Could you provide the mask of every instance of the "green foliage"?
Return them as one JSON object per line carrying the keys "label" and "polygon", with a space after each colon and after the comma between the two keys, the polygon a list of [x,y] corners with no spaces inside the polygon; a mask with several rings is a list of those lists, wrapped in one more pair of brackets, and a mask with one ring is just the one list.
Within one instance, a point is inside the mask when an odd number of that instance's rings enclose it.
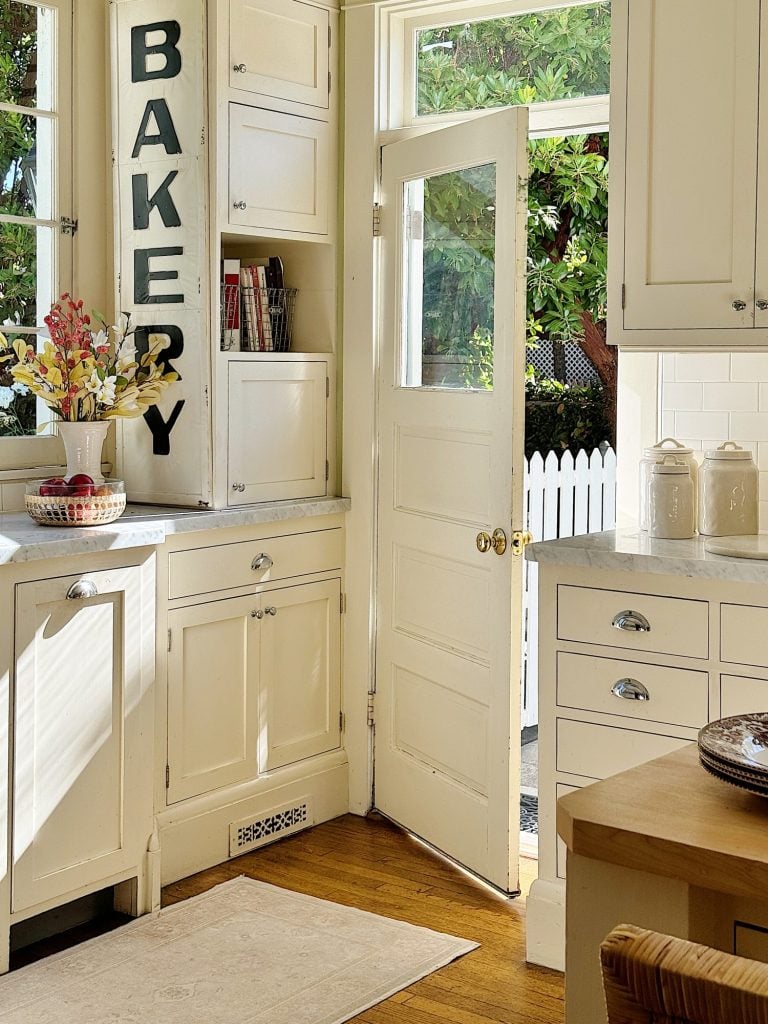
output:
{"label": "green foliage", "polygon": [[[36,94],[37,49],[37,10],[34,6],[5,0],[0,0],[0,101],[23,106],[34,106]],[[36,320],[36,230],[18,224],[0,223],[0,330],[7,330],[7,324],[34,324]],[[34,216],[35,200],[32,167],[35,143],[35,118],[16,111],[0,113],[0,213],[18,216]],[[17,395],[11,404],[0,403],[0,436],[35,433],[35,403],[33,398]],[[9,364],[0,365],[0,389],[9,389],[12,383]]]}
{"label": "green foliage", "polygon": [[525,104],[609,93],[610,6],[606,1],[587,5],[450,26],[421,32],[418,37],[418,86],[417,109],[421,115],[446,111],[461,111],[515,104]]}
{"label": "green foliage", "polygon": [[559,452],[570,450],[575,456],[581,448],[591,451],[612,437],[613,427],[607,414],[603,388],[599,385],[581,386],[564,384],[555,380],[537,380],[529,373],[526,383],[526,413],[525,454],[528,459],[536,450],[545,454],[552,449]]}

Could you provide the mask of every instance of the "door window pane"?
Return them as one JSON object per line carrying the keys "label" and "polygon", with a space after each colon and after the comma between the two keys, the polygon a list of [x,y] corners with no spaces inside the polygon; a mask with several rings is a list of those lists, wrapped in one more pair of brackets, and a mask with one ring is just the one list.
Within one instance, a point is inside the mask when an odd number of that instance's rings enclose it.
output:
{"label": "door window pane", "polygon": [[53,51],[55,11],[50,8],[34,6],[21,0],[0,0],[0,102],[48,110],[53,110],[54,89],[53,85],[54,71]]}
{"label": "door window pane", "polygon": [[407,182],[404,187],[404,199],[403,362],[400,382],[407,387],[430,387],[490,390],[493,385],[493,363],[496,164],[486,164]]}
{"label": "door window pane", "polygon": [[53,298],[55,254],[55,232],[48,227],[15,223],[0,222],[0,331],[7,333],[9,326],[35,327],[48,312]]}
{"label": "door window pane", "polygon": [[47,220],[52,219],[53,193],[52,182],[53,142],[54,123],[50,118],[42,117],[38,118],[18,111],[0,111],[0,150],[4,175],[0,184],[0,213],[15,216],[27,216]]}
{"label": "door window pane", "polygon": [[606,1],[516,15],[502,18],[427,29],[416,33],[417,83],[416,112],[419,116],[445,112],[463,111],[518,104],[527,104],[607,94],[609,90],[610,45],[610,3]]}

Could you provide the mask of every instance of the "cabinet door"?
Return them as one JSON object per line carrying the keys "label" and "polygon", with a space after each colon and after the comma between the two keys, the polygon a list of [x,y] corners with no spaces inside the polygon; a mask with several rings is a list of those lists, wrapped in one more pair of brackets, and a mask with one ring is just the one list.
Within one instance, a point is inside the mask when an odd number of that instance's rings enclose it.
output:
{"label": "cabinet door", "polygon": [[261,722],[260,741],[260,765],[264,772],[340,747],[340,581],[332,580],[271,591],[263,595],[262,643],[260,685]]}
{"label": "cabinet door", "polygon": [[[114,570],[19,584],[16,590],[15,753],[14,762],[13,911],[20,911],[140,864],[151,829],[152,811],[151,779],[153,714],[151,684],[154,635],[152,598],[147,602],[147,582],[140,566]],[[154,580],[149,580],[149,593],[154,594]]]}
{"label": "cabinet door", "polygon": [[170,648],[168,660],[168,799],[171,803],[225,786],[249,780],[257,775],[259,636],[257,612],[260,606],[260,598],[247,597],[213,602],[169,612]]}
{"label": "cabinet door", "polygon": [[263,501],[323,496],[327,493],[327,363],[314,361],[302,362],[252,360],[232,362],[229,369],[228,491],[230,504],[237,505]]}
{"label": "cabinet door", "polygon": [[327,111],[329,104],[329,12],[294,0],[230,0],[230,87],[261,95],[310,105]]}
{"label": "cabinet door", "polygon": [[278,113],[238,104],[230,104],[229,169],[229,224],[268,230],[290,231],[323,235],[328,233],[329,211],[330,154],[329,127],[327,123],[294,115]]}
{"label": "cabinet door", "polygon": [[627,61],[626,90],[612,91],[612,147],[621,147],[623,116],[626,112],[626,147],[618,162],[625,164],[624,283],[624,329],[742,329],[754,326],[755,229],[760,11],[760,0],[724,0],[703,4],[698,0],[633,0],[629,5],[628,40],[619,57]]}

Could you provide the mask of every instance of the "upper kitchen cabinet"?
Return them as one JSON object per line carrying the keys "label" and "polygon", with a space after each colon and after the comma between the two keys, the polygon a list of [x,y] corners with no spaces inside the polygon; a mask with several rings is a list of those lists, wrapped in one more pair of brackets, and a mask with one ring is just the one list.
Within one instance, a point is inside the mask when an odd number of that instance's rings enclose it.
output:
{"label": "upper kitchen cabinet", "polygon": [[646,349],[768,346],[768,124],[764,110],[768,97],[768,69],[760,61],[761,44],[768,47],[768,16],[761,18],[760,0],[675,0],[616,0],[612,6],[613,38],[611,97],[611,189],[609,219],[609,264],[608,341],[613,344]]}
{"label": "upper kitchen cabinet", "polygon": [[311,108],[312,116],[328,119],[331,73],[329,56],[332,40],[330,13],[327,9],[292,0],[230,0],[229,43],[230,70],[229,83],[231,88],[250,94],[259,106],[270,106],[274,101]]}

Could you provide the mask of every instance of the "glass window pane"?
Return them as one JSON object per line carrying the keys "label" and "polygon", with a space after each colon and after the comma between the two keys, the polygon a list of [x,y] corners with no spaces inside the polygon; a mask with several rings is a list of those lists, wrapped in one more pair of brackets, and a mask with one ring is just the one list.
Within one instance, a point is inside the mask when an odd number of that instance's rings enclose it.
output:
{"label": "glass window pane", "polygon": [[51,228],[0,222],[0,329],[7,333],[8,326],[36,327],[42,323],[42,317],[48,314],[53,297],[55,258],[55,235]]}
{"label": "glass window pane", "polygon": [[408,182],[404,187],[405,249],[403,293],[404,353],[401,379],[404,386],[479,389],[493,389],[493,361],[496,165],[486,164]]}
{"label": "glass window pane", "polygon": [[416,110],[418,115],[471,110],[518,104],[526,104],[605,94],[609,92],[610,46],[610,3],[606,1],[425,30],[416,33],[417,87]]}
{"label": "glass window pane", "polygon": [[[38,402],[35,396],[14,381],[11,370],[15,359],[0,363],[0,437],[13,437],[36,436],[39,416]],[[35,335],[24,335],[24,340],[34,347],[38,344]],[[5,335],[9,343],[16,340],[18,336],[9,332]],[[50,413],[39,422],[52,418]]]}
{"label": "glass window pane", "polygon": [[53,135],[55,128],[52,120],[46,117],[39,118],[18,112],[0,112],[0,164],[3,174],[0,184],[0,214],[34,217],[47,220],[52,218],[52,192]]}
{"label": "glass window pane", "polygon": [[50,8],[34,6],[21,0],[0,0],[0,102],[12,103],[21,106],[52,110],[54,94],[53,84],[55,11]]}

